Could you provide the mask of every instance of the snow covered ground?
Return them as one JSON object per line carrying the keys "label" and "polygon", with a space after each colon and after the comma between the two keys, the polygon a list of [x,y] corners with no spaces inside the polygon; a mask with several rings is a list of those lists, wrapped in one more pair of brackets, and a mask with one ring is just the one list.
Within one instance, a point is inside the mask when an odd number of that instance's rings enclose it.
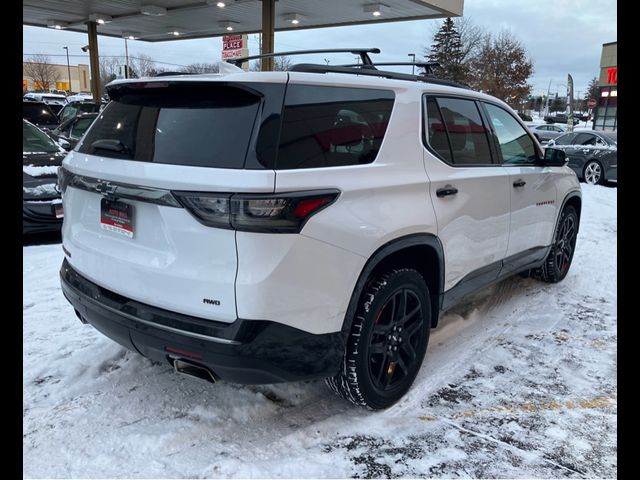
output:
{"label": "snow covered ground", "polygon": [[563,283],[552,285],[518,277],[504,281],[445,314],[431,337],[425,363],[411,391],[400,403],[382,413],[356,409],[333,395],[321,381],[265,386],[213,385],[174,374],[168,365],[154,363],[115,344],[89,326],[81,324],[59,290],[58,270],[63,257],[60,245],[24,247],[23,280],[24,293],[23,456],[24,477],[126,477],[130,478],[279,477],[563,477],[616,477],[616,303],[616,188],[583,185],[584,205],[576,253],[571,271]]}

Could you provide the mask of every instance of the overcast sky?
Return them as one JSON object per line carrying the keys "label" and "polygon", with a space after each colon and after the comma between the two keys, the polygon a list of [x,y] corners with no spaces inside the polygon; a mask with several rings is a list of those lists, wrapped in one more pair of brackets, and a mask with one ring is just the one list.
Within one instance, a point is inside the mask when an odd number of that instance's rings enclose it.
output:
{"label": "overcast sky", "polygon": [[[567,73],[574,78],[576,96],[580,90],[582,96],[590,79],[599,75],[599,64],[602,44],[617,40],[617,4],[615,0],[465,0],[464,16],[493,32],[508,28],[519,38],[527,50],[534,64],[534,73],[530,80],[534,95],[546,91],[551,80],[551,92],[559,91],[562,96],[566,90]],[[419,58],[431,43],[433,32],[443,20],[419,20],[414,21],[294,31],[276,33],[276,51],[300,49],[358,47],[379,47],[383,52],[375,57],[382,61],[407,61],[407,53],[416,53]],[[191,63],[220,61],[221,38],[185,40],[156,43],[129,41],[129,56],[146,53],[167,68],[182,66]],[[23,54],[47,53],[55,63],[66,64],[62,46],[68,46],[72,64],[88,63],[88,57],[80,48],[88,43],[85,34],[27,26],[23,28]],[[101,55],[124,55],[124,40],[99,36],[99,50]],[[332,63],[345,63],[353,60],[340,55],[324,56]],[[252,34],[250,42],[251,54],[258,53],[257,39]],[[322,62],[323,58],[304,57],[306,61]]]}

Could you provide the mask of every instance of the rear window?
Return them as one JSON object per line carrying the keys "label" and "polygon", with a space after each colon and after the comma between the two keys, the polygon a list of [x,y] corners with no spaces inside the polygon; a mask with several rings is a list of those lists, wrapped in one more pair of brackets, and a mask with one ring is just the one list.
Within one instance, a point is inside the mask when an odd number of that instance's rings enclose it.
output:
{"label": "rear window", "polygon": [[154,88],[126,88],[119,92],[110,92],[113,100],[98,117],[79,148],[80,152],[108,157],[139,161],[178,165],[223,168],[243,168],[260,104],[260,96],[243,88],[210,84],[173,85],[161,84]]}
{"label": "rear window", "polygon": [[289,85],[287,89],[276,166],[277,170],[355,165],[371,163],[375,160],[384,137],[391,114],[395,96],[393,92],[387,90],[299,85]]}
{"label": "rear window", "polygon": [[33,123],[38,124],[57,124],[58,120],[51,110],[49,106],[41,104],[35,103],[23,102],[23,117]]}

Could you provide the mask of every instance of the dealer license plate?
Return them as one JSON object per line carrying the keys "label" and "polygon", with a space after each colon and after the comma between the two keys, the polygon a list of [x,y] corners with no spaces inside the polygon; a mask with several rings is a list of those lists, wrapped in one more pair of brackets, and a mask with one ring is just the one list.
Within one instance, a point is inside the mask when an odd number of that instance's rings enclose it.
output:
{"label": "dealer license plate", "polygon": [[115,200],[111,200],[106,198],[101,198],[101,209],[100,220],[101,228],[110,231],[132,238],[134,233],[133,224],[133,220],[134,206],[129,204]]}

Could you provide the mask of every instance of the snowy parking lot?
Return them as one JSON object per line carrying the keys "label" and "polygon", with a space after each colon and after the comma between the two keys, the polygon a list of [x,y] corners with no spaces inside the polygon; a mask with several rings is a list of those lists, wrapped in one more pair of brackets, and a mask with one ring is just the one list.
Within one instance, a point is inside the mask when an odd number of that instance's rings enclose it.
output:
{"label": "snowy parking lot", "polygon": [[583,184],[583,204],[580,233],[571,271],[563,282],[554,285],[517,277],[501,282],[444,314],[437,329],[432,333],[426,359],[412,389],[400,403],[380,413],[354,408],[331,393],[322,381],[260,386],[209,383],[176,375],[168,365],[154,363],[123,348],[79,321],[60,291],[58,271],[64,255],[59,244],[23,248],[23,363],[23,464],[25,477],[126,477],[130,478],[281,477],[571,477],[617,477],[616,414],[616,295],[617,189]]}

